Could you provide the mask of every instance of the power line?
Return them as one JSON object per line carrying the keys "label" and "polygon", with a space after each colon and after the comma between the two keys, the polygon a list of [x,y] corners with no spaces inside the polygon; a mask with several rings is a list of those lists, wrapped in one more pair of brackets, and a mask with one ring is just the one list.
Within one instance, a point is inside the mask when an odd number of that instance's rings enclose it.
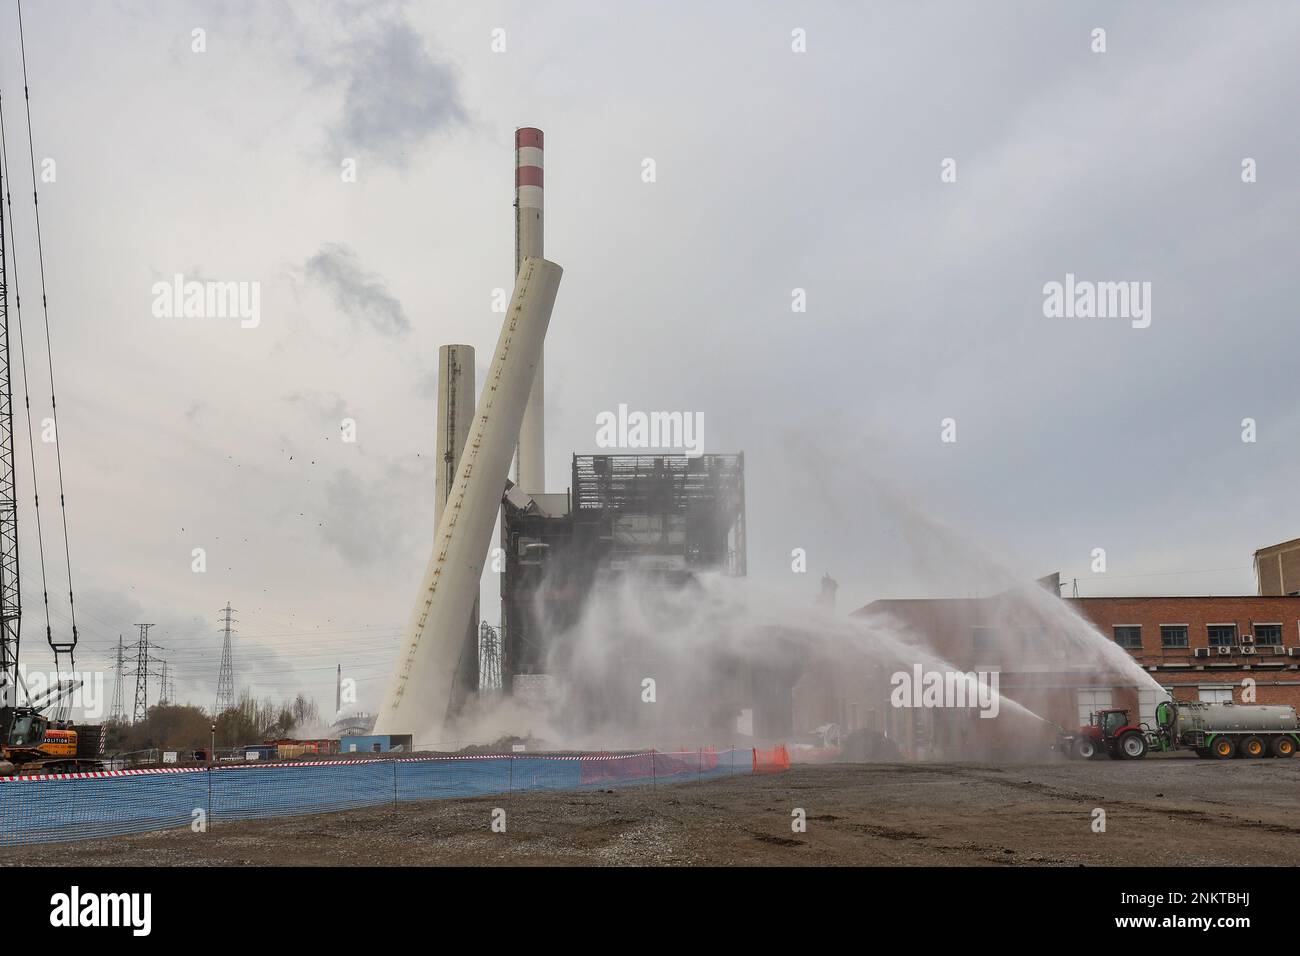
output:
{"label": "power line", "polygon": [[29,149],[29,160],[33,192],[33,204],[47,356],[47,364],[50,380],[51,416],[54,432],[59,493],[71,622],[71,641],[56,642],[47,626],[48,642],[54,653],[57,668],[59,653],[67,653],[69,660],[69,670],[75,670],[75,651],[78,639],[72,578],[66,504],[61,453],[61,435],[58,422],[48,304],[37,181],[35,167],[30,95],[21,2],[17,1],[21,56]]}
{"label": "power line", "polygon": [[1125,575],[1117,575],[1107,572],[1103,575],[1098,576],[1098,580],[1113,579],[1124,579],[1157,576],[1181,576],[1215,573],[1222,573],[1253,569],[1248,567],[1232,567],[1228,568],[1190,570],[1181,570],[1137,573]]}
{"label": "power line", "polygon": [[[2,643],[11,649],[0,648],[0,661],[7,670],[12,667],[16,685],[21,613],[17,537],[16,474],[13,468],[12,447],[12,381],[8,374],[9,360],[7,310],[6,306],[4,362],[6,374],[4,399],[10,414],[8,432],[6,436],[6,478],[14,494],[15,503],[5,537],[5,544],[13,555],[5,554],[4,569],[13,573],[13,580],[0,589],[6,592],[8,611],[6,615],[6,633]],[[47,643],[54,649],[55,644],[50,623],[50,612],[35,452],[35,446],[22,319],[18,254],[11,241],[7,250],[14,263],[15,316],[18,334],[32,480],[42,591],[45,613]],[[12,178],[12,170],[7,155],[7,137],[4,131],[3,112],[0,107],[0,159],[4,167],[5,201],[9,211],[9,230],[13,229],[12,193],[7,184]],[[55,670],[59,670],[57,650],[54,655]],[[33,178],[33,197],[37,196]]]}

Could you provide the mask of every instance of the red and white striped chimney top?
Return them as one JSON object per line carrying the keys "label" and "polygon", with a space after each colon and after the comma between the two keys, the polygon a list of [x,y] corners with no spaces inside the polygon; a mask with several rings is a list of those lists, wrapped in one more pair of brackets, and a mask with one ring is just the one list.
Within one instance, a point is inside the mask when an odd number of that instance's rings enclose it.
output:
{"label": "red and white striped chimney top", "polygon": [[543,170],[543,132],[536,128],[526,127],[516,129],[516,187],[518,204],[522,207],[542,208]]}

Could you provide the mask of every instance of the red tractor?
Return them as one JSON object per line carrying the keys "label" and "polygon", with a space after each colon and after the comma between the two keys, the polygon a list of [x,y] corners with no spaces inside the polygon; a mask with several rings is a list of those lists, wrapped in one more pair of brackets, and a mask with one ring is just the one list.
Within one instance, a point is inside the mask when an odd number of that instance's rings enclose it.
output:
{"label": "red tractor", "polygon": [[1104,753],[1112,759],[1141,759],[1146,755],[1148,747],[1147,736],[1143,728],[1129,722],[1129,712],[1124,709],[1104,709],[1090,715],[1090,723],[1080,728],[1077,735],[1061,735],[1060,749],[1079,759],[1097,759]]}

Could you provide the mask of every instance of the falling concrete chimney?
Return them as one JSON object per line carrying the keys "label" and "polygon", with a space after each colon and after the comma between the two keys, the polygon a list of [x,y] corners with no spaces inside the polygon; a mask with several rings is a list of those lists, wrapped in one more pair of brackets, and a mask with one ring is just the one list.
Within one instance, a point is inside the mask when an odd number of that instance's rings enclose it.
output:
{"label": "falling concrete chimney", "polygon": [[[475,351],[470,345],[453,345],[440,346],[438,360],[437,426],[435,456],[437,461],[435,511],[435,527],[454,482],[457,465],[473,420],[475,397]],[[470,695],[478,689],[478,636],[479,602],[476,596],[467,627],[465,643],[462,647],[449,707],[449,715],[459,715]]]}
{"label": "falling concrete chimney", "polygon": [[515,441],[520,431],[531,381],[538,366],[562,271],[558,264],[528,257],[522,263],[493,358],[454,477],[451,491],[440,515],[432,551],[406,631],[392,681],[374,726],[377,734],[415,734],[417,744],[441,741],[466,631],[488,552]]}
{"label": "falling concrete chimney", "polygon": [[[515,263],[516,277],[524,258],[544,258],[543,201],[543,133],[539,128],[517,128],[515,135],[516,158],[515,181]],[[524,492],[533,495],[545,492],[545,460],[544,367],[543,357],[539,356],[517,444],[517,481]]]}

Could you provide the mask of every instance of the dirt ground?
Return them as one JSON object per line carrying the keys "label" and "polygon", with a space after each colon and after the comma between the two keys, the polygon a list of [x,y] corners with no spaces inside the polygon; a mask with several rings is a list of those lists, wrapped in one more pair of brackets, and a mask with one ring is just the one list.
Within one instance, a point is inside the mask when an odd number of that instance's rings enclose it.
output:
{"label": "dirt ground", "polygon": [[[216,825],[205,835],[187,829],[50,846],[0,848],[0,865],[186,866],[371,865],[992,865],[1297,865],[1300,859],[1300,759],[1217,762],[1173,754],[1137,762],[1097,761],[1005,766],[977,764],[849,764],[796,767],[786,774],[580,792],[553,792],[408,804],[318,815]],[[506,833],[491,832],[491,813],[498,806],[506,811]],[[806,811],[807,832],[792,832],[792,810]],[[1092,832],[1095,807],[1105,810],[1105,833]]]}

